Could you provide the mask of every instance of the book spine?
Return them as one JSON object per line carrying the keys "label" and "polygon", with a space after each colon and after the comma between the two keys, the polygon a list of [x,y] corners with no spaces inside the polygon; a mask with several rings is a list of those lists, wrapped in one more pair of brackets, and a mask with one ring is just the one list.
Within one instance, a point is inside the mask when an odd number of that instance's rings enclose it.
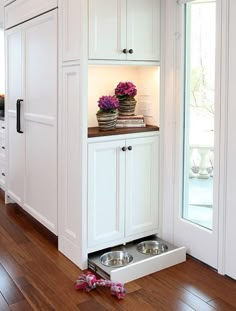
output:
{"label": "book spine", "polygon": [[146,127],[146,124],[142,123],[143,124],[116,124],[116,128],[124,128],[139,127]]}
{"label": "book spine", "polygon": [[117,124],[142,124],[145,122],[141,119],[137,119],[139,120],[117,120]]}
{"label": "book spine", "polygon": [[116,119],[121,120],[140,120],[138,119],[144,120],[144,116],[142,115],[137,115],[133,116],[118,116],[118,118]]}

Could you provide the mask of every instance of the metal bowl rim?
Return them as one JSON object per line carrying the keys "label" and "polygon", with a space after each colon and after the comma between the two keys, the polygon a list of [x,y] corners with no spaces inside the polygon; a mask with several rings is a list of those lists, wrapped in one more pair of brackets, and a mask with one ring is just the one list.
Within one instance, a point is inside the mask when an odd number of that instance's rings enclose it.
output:
{"label": "metal bowl rim", "polygon": [[[146,255],[157,255],[155,254],[150,253],[146,252],[143,252],[142,249],[151,250],[153,249],[151,247],[147,247],[145,249],[145,243],[146,245],[146,246],[150,245],[151,246],[151,244],[155,244],[159,248],[161,252],[159,253],[163,253],[168,250],[168,245],[165,243],[161,241],[151,240],[145,240],[147,241],[143,241],[139,243],[138,243],[136,248],[138,252],[139,252]],[[162,246],[164,249],[164,251],[162,251]]]}
{"label": "metal bowl rim", "polygon": [[[134,259],[132,255],[126,251],[110,251],[108,252],[107,252],[101,255],[99,259],[102,265],[103,264],[104,266],[111,267],[121,267],[126,266],[131,263],[132,263]],[[123,254],[128,256],[123,256],[123,257],[128,259],[130,261],[125,264],[121,265],[111,265],[105,264],[105,262],[101,259],[105,257],[106,257],[111,254],[116,254],[114,253],[118,253]],[[115,260],[115,257],[114,258]]]}

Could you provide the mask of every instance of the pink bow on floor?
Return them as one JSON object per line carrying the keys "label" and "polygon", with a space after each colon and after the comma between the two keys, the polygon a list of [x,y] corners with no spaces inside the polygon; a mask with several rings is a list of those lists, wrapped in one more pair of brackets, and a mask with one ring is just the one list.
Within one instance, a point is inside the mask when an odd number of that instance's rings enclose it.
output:
{"label": "pink bow on floor", "polygon": [[98,286],[111,288],[111,294],[115,296],[119,299],[123,299],[125,296],[125,289],[123,284],[118,282],[114,282],[107,280],[101,279],[97,279],[95,275],[94,275],[90,272],[85,273],[87,274],[81,274],[75,285],[76,289],[83,289],[87,291],[94,289]]}

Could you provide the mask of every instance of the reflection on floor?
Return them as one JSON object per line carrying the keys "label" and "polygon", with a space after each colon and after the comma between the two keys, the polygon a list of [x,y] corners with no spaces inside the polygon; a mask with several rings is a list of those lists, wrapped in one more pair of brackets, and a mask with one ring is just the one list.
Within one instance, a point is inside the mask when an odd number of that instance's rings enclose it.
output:
{"label": "reflection on floor", "polygon": [[208,179],[189,178],[189,203],[188,207],[185,211],[184,218],[209,229],[212,229],[212,220],[213,192],[213,178],[211,177]]}

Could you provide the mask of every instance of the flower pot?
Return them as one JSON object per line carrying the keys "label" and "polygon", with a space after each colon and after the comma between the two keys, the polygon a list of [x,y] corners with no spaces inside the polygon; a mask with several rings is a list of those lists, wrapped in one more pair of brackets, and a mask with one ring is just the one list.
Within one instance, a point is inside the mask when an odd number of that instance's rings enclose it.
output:
{"label": "flower pot", "polygon": [[100,112],[96,114],[98,122],[99,128],[102,131],[111,130],[116,128],[117,117],[118,113],[116,112]]}
{"label": "flower pot", "polygon": [[137,101],[134,99],[132,100],[125,100],[119,101],[119,115],[124,116],[131,116],[135,114],[135,109]]}

